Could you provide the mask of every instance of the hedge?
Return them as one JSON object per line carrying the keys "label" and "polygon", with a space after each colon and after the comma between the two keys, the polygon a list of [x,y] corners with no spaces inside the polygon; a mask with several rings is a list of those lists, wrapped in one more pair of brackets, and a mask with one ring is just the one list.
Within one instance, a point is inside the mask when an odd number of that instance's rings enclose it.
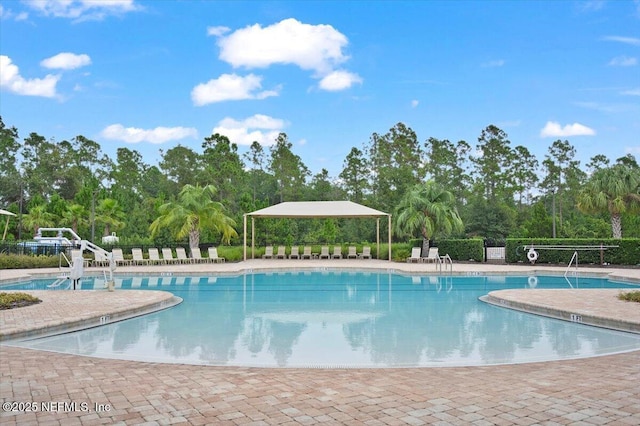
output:
{"label": "hedge", "polygon": [[[640,238],[614,239],[566,239],[537,238],[532,239],[522,238],[506,239],[506,263],[529,262],[524,246],[543,246],[547,245],[558,246],[619,246],[615,248],[609,248],[602,251],[604,264],[621,265],[640,265]],[[536,250],[539,256],[536,263],[562,264],[567,265],[576,251],[569,247],[563,250],[545,249]],[[601,264],[601,250],[578,250],[578,264]]]}

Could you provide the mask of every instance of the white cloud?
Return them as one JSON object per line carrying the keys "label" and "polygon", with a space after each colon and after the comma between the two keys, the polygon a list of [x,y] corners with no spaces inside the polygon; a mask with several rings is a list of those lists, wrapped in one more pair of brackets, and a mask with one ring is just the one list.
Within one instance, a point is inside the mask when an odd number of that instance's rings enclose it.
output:
{"label": "white cloud", "polygon": [[65,52],[63,52],[49,58],[45,59],[40,63],[43,67],[51,69],[62,69],[69,70],[86,66],[91,64],[91,60],[89,56],[85,54],[76,54]]}
{"label": "white cloud", "polygon": [[47,16],[70,18],[78,21],[87,20],[99,20],[104,18],[109,15],[120,14],[134,11],[142,9],[132,0],[25,0],[26,4],[33,9]]}
{"label": "white cloud", "polygon": [[18,67],[14,64],[8,56],[4,55],[0,55],[0,88],[19,95],[49,97],[56,97],[56,85],[60,78],[60,75],[48,75],[43,78],[26,79],[20,75]]}
{"label": "white cloud", "polygon": [[22,21],[28,19],[28,13],[24,12],[18,13],[19,14],[12,13],[14,12],[9,9],[5,9],[0,3],[0,20],[5,19],[13,19],[16,21]]}
{"label": "white cloud", "polygon": [[218,40],[218,44],[221,49],[220,59],[235,67],[262,68],[275,64],[294,64],[305,70],[313,70],[322,75],[328,74],[337,64],[343,63],[349,58],[341,51],[348,43],[347,37],[329,25],[308,25],[291,18],[263,28],[258,24],[237,30],[231,34]]}
{"label": "white cloud", "polygon": [[320,80],[319,87],[324,90],[331,91],[338,91],[346,89],[350,87],[356,83],[362,83],[362,79],[356,74],[341,70],[337,70],[330,73],[324,77]]}
{"label": "white cloud", "polygon": [[234,74],[223,74],[218,79],[213,79],[206,83],[202,83],[194,87],[191,93],[192,100],[196,106],[201,106],[212,103],[230,100],[261,99],[278,95],[278,90],[259,91],[262,87],[262,77],[251,74],[244,77]]}
{"label": "white cloud", "polygon": [[548,121],[540,133],[540,137],[558,137],[581,136],[586,136],[595,135],[596,132],[592,129],[579,123],[575,123],[566,125],[563,128],[558,122]]}
{"label": "white cloud", "polygon": [[622,43],[640,46],[640,38],[629,37],[619,36],[607,36],[602,38],[604,39],[602,40],[620,42]]}
{"label": "white cloud", "polygon": [[623,95],[636,96],[640,96],[640,88],[633,88],[635,89],[626,90],[620,93]]}
{"label": "white cloud", "polygon": [[166,142],[188,138],[197,138],[198,134],[196,128],[176,127],[157,127],[153,129],[143,129],[131,127],[126,128],[120,124],[113,124],[102,130],[101,135],[107,139],[123,141],[129,143],[149,142],[155,144],[161,144]]}
{"label": "white cloud", "polygon": [[612,59],[608,64],[610,66],[622,66],[620,67],[634,66],[638,64],[637,58],[633,57],[629,57],[622,55],[624,56],[619,56]]}
{"label": "white cloud", "polygon": [[207,35],[210,36],[217,36],[215,37],[221,36],[226,33],[230,31],[230,28],[229,28],[225,26],[217,26],[213,27],[207,27]]}
{"label": "white cloud", "polygon": [[496,67],[500,67],[504,66],[505,62],[505,60],[501,59],[499,60],[494,60],[486,62],[481,64],[482,67],[489,68]]}
{"label": "white cloud", "polygon": [[416,108],[419,104],[419,101],[417,100],[412,100],[411,102],[411,106],[412,108]]}
{"label": "white cloud", "polygon": [[238,120],[227,117],[220,121],[217,126],[213,128],[212,133],[218,133],[229,138],[230,141],[239,145],[250,145],[255,141],[264,146],[273,145],[278,135],[286,125],[286,121],[261,114],[257,114],[242,120]]}

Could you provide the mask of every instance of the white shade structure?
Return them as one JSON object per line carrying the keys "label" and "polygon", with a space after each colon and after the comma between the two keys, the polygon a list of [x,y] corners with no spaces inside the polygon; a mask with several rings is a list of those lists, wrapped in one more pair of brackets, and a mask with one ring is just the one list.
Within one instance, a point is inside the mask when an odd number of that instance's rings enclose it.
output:
{"label": "white shade structure", "polygon": [[7,234],[9,220],[11,216],[16,216],[15,214],[6,210],[2,209],[0,209],[0,215],[4,215],[7,216],[6,219],[2,240],[3,242],[6,238],[6,234]]}
{"label": "white shade structure", "polygon": [[255,218],[306,218],[310,219],[315,218],[377,218],[377,245],[379,254],[380,240],[380,218],[386,216],[388,220],[389,261],[391,261],[391,214],[376,210],[372,208],[349,201],[306,201],[304,202],[285,202],[252,212],[244,215],[244,259],[247,260],[247,216],[251,217],[251,240],[252,258],[254,251]]}

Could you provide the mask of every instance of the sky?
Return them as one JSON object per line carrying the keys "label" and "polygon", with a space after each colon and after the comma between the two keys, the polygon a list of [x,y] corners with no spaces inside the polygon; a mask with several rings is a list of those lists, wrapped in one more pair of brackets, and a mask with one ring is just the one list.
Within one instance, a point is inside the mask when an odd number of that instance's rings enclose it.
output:
{"label": "sky", "polygon": [[400,121],[414,130],[421,144],[431,137],[453,141],[465,140],[474,147],[482,130],[492,124],[507,132],[512,147],[523,145],[542,162],[554,140],[567,140],[575,147],[583,168],[596,153],[615,159],[630,153],[640,160],[640,1],[284,1],[0,0],[0,114],[6,126],[16,126],[22,139],[32,132],[59,142],[81,135],[99,143],[106,154],[113,157],[120,146],[139,152],[147,164],[157,164],[164,152],[180,144],[201,153],[204,138],[218,132],[228,137],[245,153],[253,140],[268,148],[283,131],[313,175],[325,168],[336,178],[352,146],[362,150],[373,133],[383,134]]}

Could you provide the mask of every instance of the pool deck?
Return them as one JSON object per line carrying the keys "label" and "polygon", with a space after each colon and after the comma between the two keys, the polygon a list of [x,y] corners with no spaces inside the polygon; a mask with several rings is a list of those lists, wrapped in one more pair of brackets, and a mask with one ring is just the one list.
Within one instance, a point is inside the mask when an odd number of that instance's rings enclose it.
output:
{"label": "pool deck", "polygon": [[[315,424],[384,425],[460,424],[481,425],[567,425],[640,425],[640,351],[594,358],[513,365],[469,367],[373,369],[269,369],[234,367],[208,367],[101,359],[39,351],[0,345],[0,394],[3,404],[0,419],[1,424],[83,424],[146,424],[311,425]],[[0,312],[0,333],[35,333],[72,322],[75,326],[92,325],[103,316],[135,315],[176,303],[171,294],[161,291],[43,292],[41,304]],[[495,303],[555,316],[577,315],[583,323],[590,319],[605,321],[604,326],[623,323],[631,329],[640,325],[640,305],[618,300],[619,290],[567,290],[506,290],[490,293]],[[251,260],[244,263],[119,267],[117,274],[155,273],[197,275],[211,272],[230,274],[251,270],[359,268],[413,274],[437,272],[434,264],[411,264],[356,260],[303,261],[277,260]],[[566,267],[476,264],[454,264],[452,273],[463,275],[507,274],[520,275],[564,274]],[[620,281],[640,284],[640,268],[598,268],[579,266],[578,275],[607,276]],[[0,282],[55,275],[58,270],[0,270]],[[29,403],[30,413],[17,403]],[[7,410],[6,402],[16,402]]]}

